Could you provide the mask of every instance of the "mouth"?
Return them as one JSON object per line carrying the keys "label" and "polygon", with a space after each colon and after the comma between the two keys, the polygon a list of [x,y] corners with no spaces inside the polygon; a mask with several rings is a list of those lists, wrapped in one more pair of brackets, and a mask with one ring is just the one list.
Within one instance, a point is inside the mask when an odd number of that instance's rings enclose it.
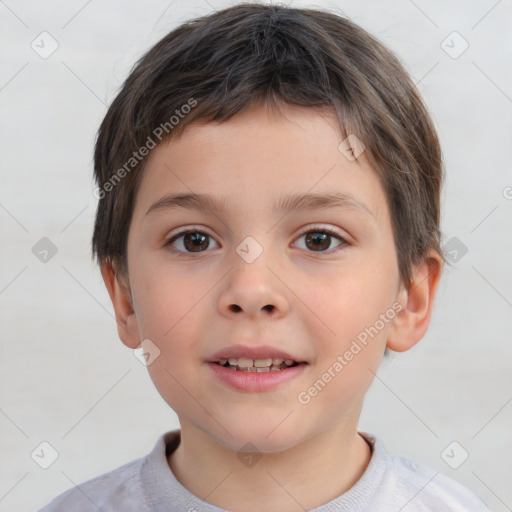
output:
{"label": "mouth", "polygon": [[217,351],[206,360],[207,364],[216,380],[236,391],[249,393],[270,392],[296,379],[306,371],[309,364],[298,356],[284,351],[280,348],[270,345],[264,345],[252,346],[248,344],[227,346]]}
{"label": "mouth", "polygon": [[290,359],[285,360],[281,358],[263,358],[253,359],[239,357],[241,358],[224,358],[214,361],[210,361],[207,366],[212,370],[212,374],[218,381],[239,392],[252,393],[270,392],[296,379],[306,371],[308,363]]}
{"label": "mouth", "polygon": [[300,363],[292,359],[272,358],[271,357],[254,359],[244,357],[236,358],[232,357],[230,358],[222,358],[217,361],[211,361],[215,364],[231,370],[236,371],[255,373],[278,372],[299,365]]}

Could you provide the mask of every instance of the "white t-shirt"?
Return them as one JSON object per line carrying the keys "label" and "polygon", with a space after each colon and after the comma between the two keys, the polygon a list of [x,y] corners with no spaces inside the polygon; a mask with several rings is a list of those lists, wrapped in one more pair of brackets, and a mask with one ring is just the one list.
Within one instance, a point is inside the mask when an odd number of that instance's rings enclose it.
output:
{"label": "white t-shirt", "polygon": [[[68,490],[37,512],[126,512],[220,512],[224,510],[201,500],[177,481],[168,464],[168,457],[180,443],[180,429],[163,434],[149,454]],[[372,449],[371,460],[363,475],[352,488],[333,500],[310,511],[317,512],[489,512],[488,508],[467,488],[455,481],[427,467],[404,458],[388,454],[381,441],[371,434],[360,432]]]}

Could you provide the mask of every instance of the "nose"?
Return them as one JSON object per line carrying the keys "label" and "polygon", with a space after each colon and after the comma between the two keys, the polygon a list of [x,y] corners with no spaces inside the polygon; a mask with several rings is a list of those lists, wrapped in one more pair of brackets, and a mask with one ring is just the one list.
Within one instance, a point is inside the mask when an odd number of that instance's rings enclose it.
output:
{"label": "nose", "polygon": [[[232,303],[227,307],[233,312],[235,312],[244,311],[244,307],[243,309],[239,304]],[[275,310],[276,306],[272,304],[268,304],[264,306],[260,309],[265,310],[271,312]],[[246,313],[247,312],[249,308],[245,308]]]}
{"label": "nose", "polygon": [[232,318],[235,314],[252,318],[271,318],[275,319],[285,316],[289,309],[289,300],[287,287],[273,269],[268,266],[269,260],[261,257],[250,264],[242,260],[236,262],[223,284],[218,300],[219,313]]}

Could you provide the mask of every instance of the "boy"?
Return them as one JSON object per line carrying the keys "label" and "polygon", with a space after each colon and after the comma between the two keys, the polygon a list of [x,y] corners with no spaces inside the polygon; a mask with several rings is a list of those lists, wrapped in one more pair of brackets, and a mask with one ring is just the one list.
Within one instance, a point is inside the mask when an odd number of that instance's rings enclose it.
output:
{"label": "boy", "polygon": [[98,207],[92,246],[114,307],[120,340],[133,350],[142,345],[151,377],[161,396],[178,414],[181,429],[163,434],[151,453],[60,495],[42,511],[293,511],[483,511],[488,510],[468,489],[435,471],[387,453],[376,436],[356,430],[362,404],[385,350],[406,351],[417,343],[427,330],[444,259],[440,245],[440,191],[443,175],[440,147],[431,120],[411,80],[392,53],[365,31],[344,18],[322,11],[245,3],[184,24],[171,32],[138,61],[100,126],[95,152]]}

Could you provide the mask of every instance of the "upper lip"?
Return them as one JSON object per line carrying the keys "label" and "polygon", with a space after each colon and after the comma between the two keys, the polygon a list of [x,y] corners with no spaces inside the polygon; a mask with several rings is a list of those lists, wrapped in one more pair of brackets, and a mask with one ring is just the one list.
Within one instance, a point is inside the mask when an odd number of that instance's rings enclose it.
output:
{"label": "upper lip", "polygon": [[266,345],[260,345],[256,347],[252,347],[244,345],[231,345],[223,348],[211,355],[208,359],[209,362],[217,362],[221,359],[238,358],[263,359],[267,358],[288,360],[292,360],[298,363],[305,361],[280,349]]}

